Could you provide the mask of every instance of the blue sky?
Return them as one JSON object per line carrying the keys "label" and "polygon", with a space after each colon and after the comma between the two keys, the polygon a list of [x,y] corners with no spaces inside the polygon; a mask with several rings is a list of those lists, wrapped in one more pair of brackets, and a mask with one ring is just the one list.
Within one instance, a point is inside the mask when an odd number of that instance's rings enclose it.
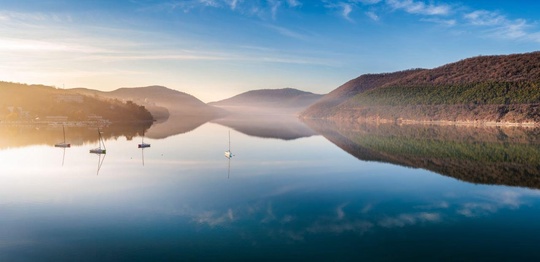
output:
{"label": "blue sky", "polygon": [[83,87],[108,91],[123,87],[162,85],[191,94],[206,102],[223,99],[253,89],[290,87],[317,93],[327,93],[345,82],[362,74],[388,72],[413,68],[431,68],[472,56],[529,52],[540,50],[540,1],[524,1],[480,0],[476,1],[386,0],[117,0],[0,0],[0,80],[36,84],[43,84],[66,88]]}

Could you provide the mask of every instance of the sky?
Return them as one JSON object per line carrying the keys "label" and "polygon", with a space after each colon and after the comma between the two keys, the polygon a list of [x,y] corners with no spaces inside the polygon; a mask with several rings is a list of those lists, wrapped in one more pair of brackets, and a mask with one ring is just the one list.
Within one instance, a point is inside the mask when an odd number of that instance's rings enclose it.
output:
{"label": "sky", "polygon": [[320,94],[328,93],[347,81],[363,74],[389,72],[417,68],[432,68],[478,55],[497,55],[540,51],[540,1],[477,0],[473,1],[435,0],[77,0],[0,0],[0,81],[50,85],[60,88],[82,87],[106,91],[124,87],[159,85],[191,94],[205,102],[218,101],[253,89],[275,89],[289,87]]}

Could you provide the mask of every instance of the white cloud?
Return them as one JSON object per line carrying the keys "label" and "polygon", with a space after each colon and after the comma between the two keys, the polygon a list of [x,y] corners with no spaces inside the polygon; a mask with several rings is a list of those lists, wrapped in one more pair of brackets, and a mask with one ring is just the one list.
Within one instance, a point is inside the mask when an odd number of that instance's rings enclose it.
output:
{"label": "white cloud", "polygon": [[218,7],[220,6],[217,1],[213,0],[199,0],[199,2],[205,6]]}
{"label": "white cloud", "polygon": [[266,24],[265,26],[270,29],[271,29],[280,34],[287,37],[293,38],[299,40],[306,40],[307,37],[306,36],[299,33],[293,31],[287,28],[282,27],[271,24]]}
{"label": "white cloud", "polygon": [[378,3],[382,1],[383,0],[357,0],[353,2],[359,2],[366,5],[373,5]]}
{"label": "white cloud", "polygon": [[507,22],[507,19],[503,16],[499,14],[496,12],[491,12],[484,10],[478,10],[473,12],[465,14],[464,17],[467,20],[473,25],[487,26],[491,26],[500,25]]}
{"label": "white cloud", "polygon": [[379,17],[377,14],[371,11],[369,11],[365,13],[369,18],[375,21],[379,21],[380,18]]}
{"label": "white cloud", "polygon": [[340,15],[346,20],[350,22],[354,22],[353,21],[350,17],[350,15],[353,10],[353,6],[357,5],[354,2],[352,3],[338,2],[340,3],[327,3],[325,6],[326,8],[331,9],[338,10],[340,11]]}
{"label": "white cloud", "polygon": [[421,19],[421,21],[434,23],[437,24],[450,27],[455,26],[457,23],[458,22],[454,19],[448,19],[430,18],[424,18],[426,19]]}
{"label": "white cloud", "polygon": [[281,5],[281,1],[272,0],[268,0],[269,6],[270,4],[271,11],[271,15],[274,20],[276,19],[276,17],[278,10]]}
{"label": "white cloud", "polygon": [[349,21],[353,21],[352,20],[349,15],[352,11],[352,6],[349,4],[342,3],[341,6],[343,8],[342,13],[343,18],[344,18]]}
{"label": "white cloud", "polygon": [[232,10],[234,11],[235,10],[237,5],[239,1],[237,0],[230,0],[229,4],[231,9]]}
{"label": "white cloud", "polygon": [[497,12],[493,12],[484,10],[477,10],[472,12],[464,14],[464,18],[468,24],[476,27],[485,28],[484,32],[487,36],[502,39],[519,39],[530,40],[540,42],[540,37],[538,37],[539,32],[530,33],[528,29],[534,27],[525,20],[520,18],[512,20]]}
{"label": "white cloud", "polygon": [[448,15],[451,11],[451,6],[443,4],[440,5],[426,4],[420,1],[406,0],[386,0],[387,4],[394,9],[400,9],[412,14],[433,15]]}
{"label": "white cloud", "polygon": [[287,2],[290,7],[295,7],[303,5],[297,0],[287,0]]}

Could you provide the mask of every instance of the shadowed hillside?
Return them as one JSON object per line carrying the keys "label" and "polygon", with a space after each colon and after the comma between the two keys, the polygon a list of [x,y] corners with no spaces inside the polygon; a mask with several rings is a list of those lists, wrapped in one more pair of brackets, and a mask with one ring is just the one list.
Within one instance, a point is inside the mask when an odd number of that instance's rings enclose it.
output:
{"label": "shadowed hillside", "polygon": [[[405,71],[392,74],[368,75],[349,81],[359,84],[356,88],[348,88],[349,92],[342,92],[343,86],[335,90],[338,94],[342,94],[338,100],[331,96],[323,97],[320,102],[313,105],[302,113],[303,118],[322,118],[377,121],[406,123],[423,122],[457,122],[469,124],[539,124],[540,116],[540,52],[533,53],[498,56],[480,56],[445,65],[434,69]],[[388,81],[370,82],[356,80],[373,78],[377,76],[381,79],[389,75],[396,77],[386,77]],[[338,101],[332,103],[323,101]]]}

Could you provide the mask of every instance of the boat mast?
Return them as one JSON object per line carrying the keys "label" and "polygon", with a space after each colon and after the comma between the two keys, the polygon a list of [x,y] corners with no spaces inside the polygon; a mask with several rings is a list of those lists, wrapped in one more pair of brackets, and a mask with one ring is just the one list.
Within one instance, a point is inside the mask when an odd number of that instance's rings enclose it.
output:
{"label": "boat mast", "polygon": [[100,131],[100,137],[99,135],[100,139],[100,143],[104,144],[103,145],[103,149],[106,150],[106,149],[103,138],[102,139],[101,133]]}

